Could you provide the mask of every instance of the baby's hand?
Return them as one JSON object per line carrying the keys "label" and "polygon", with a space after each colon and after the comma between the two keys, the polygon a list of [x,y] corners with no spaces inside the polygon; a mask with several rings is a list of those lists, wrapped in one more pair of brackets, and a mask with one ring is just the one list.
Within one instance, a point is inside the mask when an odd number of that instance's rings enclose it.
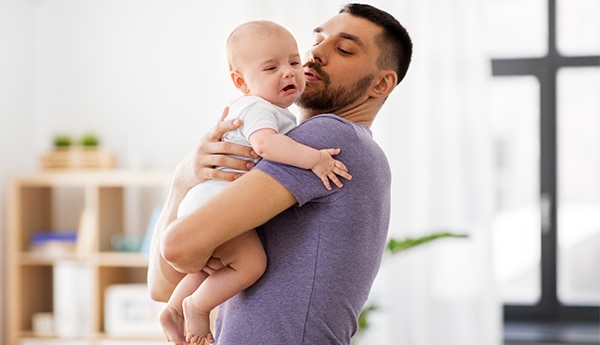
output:
{"label": "baby's hand", "polygon": [[341,161],[335,160],[332,156],[339,154],[340,149],[322,149],[324,150],[319,150],[321,157],[320,161],[310,169],[321,179],[327,190],[331,190],[330,180],[339,188],[344,187],[338,177],[339,175],[347,180],[351,180],[352,176],[348,173],[348,169]]}

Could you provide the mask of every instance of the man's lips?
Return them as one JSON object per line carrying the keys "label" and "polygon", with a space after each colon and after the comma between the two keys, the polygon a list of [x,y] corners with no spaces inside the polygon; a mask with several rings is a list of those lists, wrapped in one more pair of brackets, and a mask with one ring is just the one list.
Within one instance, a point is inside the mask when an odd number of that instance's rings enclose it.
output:
{"label": "man's lips", "polygon": [[309,82],[312,81],[317,81],[321,80],[321,78],[317,72],[313,69],[308,67],[304,69],[304,73],[307,81]]}

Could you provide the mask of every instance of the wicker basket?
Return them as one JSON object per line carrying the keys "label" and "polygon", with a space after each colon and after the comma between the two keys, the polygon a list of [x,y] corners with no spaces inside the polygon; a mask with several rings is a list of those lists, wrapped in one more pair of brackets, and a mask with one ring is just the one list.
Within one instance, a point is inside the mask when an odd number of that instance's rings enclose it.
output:
{"label": "wicker basket", "polygon": [[57,148],[40,156],[40,162],[41,168],[45,170],[62,169],[107,169],[114,168],[114,158],[112,154],[97,148],[86,148],[75,147],[71,148]]}

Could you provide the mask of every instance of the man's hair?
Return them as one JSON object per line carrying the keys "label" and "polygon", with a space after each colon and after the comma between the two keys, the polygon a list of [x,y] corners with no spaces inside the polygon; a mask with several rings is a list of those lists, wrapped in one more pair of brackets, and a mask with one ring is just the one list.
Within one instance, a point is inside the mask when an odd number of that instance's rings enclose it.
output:
{"label": "man's hair", "polygon": [[351,3],[344,6],[339,13],[347,13],[357,17],[363,18],[368,20],[383,28],[383,34],[378,38],[380,45],[380,52],[378,60],[379,67],[392,69],[397,73],[398,83],[405,77],[412,57],[412,41],[406,29],[400,24],[398,20],[388,13],[372,6],[364,4]]}

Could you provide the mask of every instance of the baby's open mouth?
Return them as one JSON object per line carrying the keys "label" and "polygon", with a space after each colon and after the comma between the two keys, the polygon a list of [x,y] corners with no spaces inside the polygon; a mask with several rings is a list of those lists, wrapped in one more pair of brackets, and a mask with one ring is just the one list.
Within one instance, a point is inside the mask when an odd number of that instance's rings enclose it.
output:
{"label": "baby's open mouth", "polygon": [[286,92],[284,91],[295,90],[296,88],[296,86],[292,84],[285,86],[282,90],[282,91]]}

